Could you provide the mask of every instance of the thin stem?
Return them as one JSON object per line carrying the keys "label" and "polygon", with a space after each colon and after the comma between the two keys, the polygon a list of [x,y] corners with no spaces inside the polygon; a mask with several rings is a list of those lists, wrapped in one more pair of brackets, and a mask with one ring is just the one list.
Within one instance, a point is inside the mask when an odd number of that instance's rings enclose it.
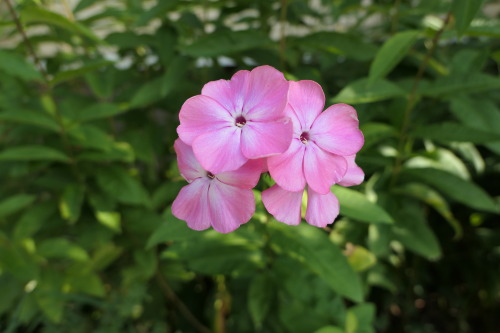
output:
{"label": "thin stem", "polygon": [[[50,80],[48,74],[36,53],[22,25],[10,0],[5,0],[10,13],[16,25],[17,29],[21,35],[24,43],[29,53],[33,58],[36,64],[38,69],[42,75],[45,81],[42,87],[43,91],[50,91]],[[62,116],[56,106],[53,115],[60,129],[60,133],[61,137],[64,147],[70,158],[71,168],[75,176],[79,182],[83,182],[83,179],[78,169],[71,144],[70,144],[65,126],[63,120]]]}
{"label": "thin stem", "polygon": [[198,332],[203,333],[212,333],[209,329],[201,323],[198,320],[192,313],[189,309],[175,293],[171,288],[168,283],[166,279],[159,269],[156,272],[155,276],[158,283],[168,301],[172,303],[179,311],[184,317]]}
{"label": "thin stem", "polygon": [[279,53],[281,69],[284,70],[286,62],[285,62],[286,40],[286,18],[288,2],[287,0],[281,0],[280,22],[280,36]]}
{"label": "thin stem", "polygon": [[403,152],[408,140],[408,134],[407,134],[410,122],[411,114],[416,104],[417,96],[417,90],[426,68],[436,48],[441,35],[448,24],[451,17],[451,12],[449,12],[446,17],[441,28],[436,33],[431,41],[431,45],[418,69],[408,100],[405,110],[399,137],[400,138],[393,172],[391,182],[393,186],[397,180],[403,161]]}
{"label": "thin stem", "polygon": [[229,311],[230,296],[227,290],[224,276],[216,276],[217,289],[216,300],[214,306],[215,306],[215,310],[214,331],[217,333],[226,333],[226,319],[228,315]]}
{"label": "thin stem", "polygon": [[31,43],[28,38],[22,25],[10,0],[5,0],[10,13],[16,25],[17,29],[21,34],[24,42],[30,54],[33,58],[40,72],[44,78],[47,83],[49,82],[49,76],[40,60],[37,55]]}
{"label": "thin stem", "polygon": [[401,0],[395,0],[394,8],[394,12],[392,18],[391,26],[391,30],[392,34],[396,33],[398,28],[400,9]]}
{"label": "thin stem", "polygon": [[75,18],[71,8],[67,0],[64,0],[62,1],[65,8],[66,13],[68,17],[71,21],[75,21]]}

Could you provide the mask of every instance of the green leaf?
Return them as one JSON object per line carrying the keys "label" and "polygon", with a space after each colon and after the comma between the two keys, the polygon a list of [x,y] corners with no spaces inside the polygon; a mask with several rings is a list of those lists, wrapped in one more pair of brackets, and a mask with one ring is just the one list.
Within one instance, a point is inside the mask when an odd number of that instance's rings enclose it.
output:
{"label": "green leaf", "polygon": [[96,271],[102,271],[118,258],[123,252],[123,248],[118,247],[111,243],[106,243],[99,247],[94,251],[91,259],[90,268]]}
{"label": "green leaf", "polygon": [[[474,99],[464,96],[453,97],[450,104],[450,108],[453,113],[464,125],[469,126],[475,129],[492,133],[497,134],[500,127],[500,111],[492,101],[487,99]],[[500,142],[495,142],[485,145],[490,149],[500,155]],[[474,113],[470,111],[474,109]]]}
{"label": "green leaf", "polygon": [[67,291],[74,293],[86,293],[86,294],[98,297],[103,297],[106,293],[104,284],[98,275],[94,273],[81,269],[81,267],[77,267],[80,269],[72,269],[68,271],[65,275],[65,288],[70,289]]}
{"label": "green leaf", "polygon": [[4,315],[3,314],[8,311],[12,309],[12,305],[15,304],[23,289],[22,283],[11,276],[3,273],[0,277],[0,293],[2,296],[0,299],[0,314]]}
{"label": "green leaf", "polygon": [[4,235],[0,233],[0,262],[2,271],[8,272],[18,279],[25,283],[34,279],[36,279],[39,273],[39,265],[33,261],[22,248],[15,246],[8,241]]}
{"label": "green leaf", "polygon": [[471,23],[468,29],[465,33],[465,35],[470,36],[482,36],[489,37],[500,38],[500,21],[493,19],[487,20],[489,19],[474,19]]}
{"label": "green leaf", "polygon": [[159,77],[149,81],[141,86],[135,93],[132,97],[130,104],[130,108],[136,108],[145,106],[150,104],[159,100],[163,97],[161,93],[162,89],[164,85],[164,77]]}
{"label": "green leaf", "polygon": [[448,122],[444,122],[444,123],[425,125],[412,131],[411,134],[414,137],[445,142],[466,142],[479,143],[500,142],[500,133],[495,133],[477,129],[456,123]]}
{"label": "green leaf", "polygon": [[275,287],[272,279],[270,275],[264,272],[257,275],[252,279],[248,292],[248,309],[253,322],[257,330],[261,330],[263,322],[270,310],[274,296]]}
{"label": "green leaf", "polygon": [[401,187],[394,189],[394,193],[398,193],[400,194],[407,195],[420,200],[424,202],[435,209],[450,225],[454,229],[455,233],[455,238],[457,239],[462,238],[463,230],[459,222],[453,215],[446,200],[438,193],[429,187],[423,184],[417,183],[409,183]]}
{"label": "green leaf", "polygon": [[187,227],[186,222],[180,220],[173,216],[170,208],[163,215],[164,221],[153,233],[148,240],[146,248],[149,249],[158,244],[167,242],[172,241],[180,241],[187,240],[191,238],[199,236],[199,232],[193,230]]}
{"label": "green leaf", "polygon": [[96,211],[95,214],[97,220],[103,225],[107,227],[115,232],[120,233],[121,231],[121,216],[119,212]]}
{"label": "green leaf", "polygon": [[356,302],[360,302],[363,297],[362,285],[360,278],[355,272],[349,264],[346,258],[336,244],[333,243],[323,231],[317,228],[304,224],[291,228],[288,226],[278,222],[268,224],[268,228],[272,242],[280,248],[282,253],[298,258],[302,263],[326,282],[332,290]]}
{"label": "green leaf", "polygon": [[66,298],[62,291],[63,283],[63,275],[49,268],[44,270],[40,280],[38,281],[38,285],[34,292],[38,306],[42,313],[51,321],[58,324],[62,319],[64,307],[66,300]]}
{"label": "green leaf", "polygon": [[29,146],[19,146],[11,148],[6,149],[0,152],[0,161],[50,161],[69,162],[70,160],[68,156],[57,150],[44,146],[31,145]]}
{"label": "green leaf", "polygon": [[189,45],[180,48],[182,53],[195,57],[214,57],[222,55],[229,55],[240,52],[249,50],[255,48],[271,45],[271,42],[267,35],[258,30],[250,30],[238,31],[225,30],[221,31],[217,31],[213,33],[204,35]]}
{"label": "green leaf", "polygon": [[344,330],[339,328],[339,327],[328,325],[330,326],[325,326],[321,328],[318,330],[314,331],[314,333],[345,333],[345,331]]}
{"label": "green leaf", "polygon": [[121,202],[129,204],[147,204],[149,201],[148,194],[140,182],[121,167],[111,166],[98,168],[95,173],[96,175],[97,182],[101,189],[110,196]]}
{"label": "green leaf", "polygon": [[47,201],[42,203],[38,203],[30,207],[30,209],[26,210],[18,220],[14,229],[13,235],[14,241],[18,242],[33,235],[44,226],[48,219],[55,215],[56,211],[56,205],[51,201]]}
{"label": "green leaf", "polygon": [[340,204],[340,214],[344,215],[350,218],[364,222],[371,223],[392,223],[394,222],[392,218],[383,208],[376,204],[369,201],[364,194],[354,190],[339,186],[332,187],[332,192],[338,197]]}
{"label": "green leaf", "polygon": [[364,142],[363,149],[367,149],[375,144],[388,138],[397,137],[398,134],[396,129],[389,125],[382,123],[370,122],[360,126],[361,131],[363,132],[364,138]]}
{"label": "green leaf", "polygon": [[77,245],[72,243],[66,239],[62,238],[52,238],[42,242],[39,247],[37,253],[42,256],[46,258],[66,258],[81,262],[89,260],[89,257],[87,253],[84,249]]}
{"label": "green leaf", "polygon": [[477,209],[495,213],[499,212],[497,205],[493,199],[481,188],[470,181],[465,180],[445,171],[431,168],[420,168],[416,169],[404,169],[402,175],[407,179],[418,180],[438,190],[451,198],[468,206]]}
{"label": "green leaf", "polygon": [[112,103],[97,103],[99,104],[94,104],[80,111],[76,115],[76,120],[81,122],[113,117],[113,116],[129,111],[128,107],[124,104],[120,105]]}
{"label": "green leaf", "polygon": [[373,58],[377,49],[374,45],[367,43],[361,38],[358,36],[346,33],[330,32],[323,31],[321,32],[313,33],[300,38],[293,38],[287,39],[287,44],[296,45],[309,52],[312,48],[322,50],[330,53],[343,55],[361,61],[369,60]]}
{"label": "green leaf", "polygon": [[420,205],[413,202],[404,201],[402,207],[400,207],[396,213],[398,218],[397,223],[393,226],[392,230],[394,234],[394,238],[403,244],[408,249],[431,260],[435,260],[441,258],[441,249],[437,237],[428,225],[424,215],[424,211]]}
{"label": "green leaf", "polygon": [[41,81],[42,77],[41,75],[32,64],[26,61],[23,56],[10,52],[4,50],[0,50],[0,71],[1,71],[25,81]]}
{"label": "green leaf", "polygon": [[66,187],[60,199],[59,204],[59,210],[62,218],[66,220],[70,223],[75,223],[80,216],[81,208],[83,202],[85,190],[83,186],[78,184],[73,184]]}
{"label": "green leaf", "polygon": [[36,198],[35,196],[26,194],[20,194],[7,198],[0,202],[0,219],[10,215],[30,205]]}
{"label": "green leaf", "polygon": [[162,78],[160,89],[160,96],[166,96],[172,92],[178,83],[183,78],[187,68],[189,64],[188,59],[184,57],[175,57],[171,62],[167,68]]}
{"label": "green leaf", "polygon": [[440,78],[436,80],[431,84],[425,87],[421,91],[421,93],[427,96],[434,97],[449,96],[454,97],[461,93],[467,94],[477,92],[487,91],[500,89],[500,79],[491,75],[480,73],[475,73],[467,76],[460,76],[452,75]]}
{"label": "green leaf", "polygon": [[61,15],[51,11],[45,9],[41,7],[33,6],[25,6],[21,12],[21,20],[25,23],[43,23],[60,27],[69,31],[80,35],[88,38],[96,43],[100,43],[100,39],[88,28],[84,25],[74,21],[72,21]]}
{"label": "green leaf", "polygon": [[416,40],[420,32],[409,30],[402,32],[396,34],[386,41],[377,53],[370,67],[369,76],[371,82],[384,77],[403,59]]}
{"label": "green leaf", "polygon": [[80,77],[90,72],[95,71],[100,68],[107,65],[113,64],[113,62],[106,60],[99,60],[95,61],[85,64],[80,67],[76,69],[67,70],[63,71],[58,71],[50,82],[51,85],[54,86],[60,83]]}
{"label": "green leaf", "polygon": [[183,241],[174,241],[163,254],[161,258],[182,260],[191,270],[201,273],[213,275],[218,274],[226,274],[237,275],[250,274],[264,267],[265,263],[262,248],[262,242],[254,238],[250,239],[240,232],[235,232],[228,234],[221,234],[212,229],[204,232],[199,232],[196,238]]}
{"label": "green leaf", "polygon": [[368,303],[360,304],[356,306],[349,308],[347,313],[346,324],[346,333],[375,333],[373,327],[373,323],[375,316],[375,308],[374,304]]}
{"label": "green leaf", "polygon": [[476,15],[481,7],[484,0],[454,0],[452,7],[452,12],[454,16],[455,20],[455,27],[459,36],[463,35],[469,26],[472,20]]}
{"label": "green leaf", "polygon": [[69,136],[75,141],[75,144],[86,148],[91,148],[101,150],[107,152],[111,151],[114,147],[114,143],[112,138],[110,134],[104,131],[98,127],[91,124],[82,124],[72,127],[68,132]]}
{"label": "green leaf", "polygon": [[405,163],[405,167],[410,168],[431,168],[443,170],[453,174],[463,179],[467,180],[471,178],[468,169],[463,160],[456,156],[452,151],[442,148],[434,148],[424,155],[420,154],[410,158]]}
{"label": "green leaf", "polygon": [[22,110],[12,110],[0,112],[0,120],[5,121],[23,124],[27,124],[32,125],[50,130],[55,132],[59,132],[60,128],[56,121],[49,116],[45,113],[41,111],[30,111],[20,109]]}
{"label": "green leaf", "polygon": [[331,101],[335,103],[358,104],[369,103],[388,99],[403,96],[407,93],[398,86],[384,79],[379,79],[371,81],[367,78],[363,78],[351,83],[342,89]]}

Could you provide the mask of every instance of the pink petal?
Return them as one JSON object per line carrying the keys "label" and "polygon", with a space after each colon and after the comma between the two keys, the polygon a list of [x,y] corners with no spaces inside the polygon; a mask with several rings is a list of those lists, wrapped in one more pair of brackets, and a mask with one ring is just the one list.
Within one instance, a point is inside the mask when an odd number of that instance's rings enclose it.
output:
{"label": "pink petal", "polygon": [[326,194],[320,194],[316,192],[309,188],[308,191],[308,200],[306,214],[305,218],[308,224],[320,227],[324,227],[329,224],[333,223],[335,219],[339,213],[339,203],[337,198],[330,191]]}
{"label": "pink petal", "polygon": [[246,70],[241,70],[234,74],[231,80],[220,80],[208,82],[202,89],[202,94],[210,97],[217,101],[233,115],[241,114],[249,79],[250,72]]}
{"label": "pink petal", "polygon": [[299,138],[302,132],[304,131],[300,122],[295,112],[289,103],[285,108],[285,116],[291,119],[291,121],[293,125],[293,137],[295,138]]}
{"label": "pink petal", "polygon": [[242,129],[242,151],[244,156],[250,159],[260,158],[282,153],[286,151],[290,145],[293,133],[293,127],[292,122],[288,119],[270,122],[247,122],[246,124]]}
{"label": "pink petal", "polygon": [[235,170],[241,167],[248,159],[243,156],[240,146],[241,136],[241,130],[238,128],[233,126],[231,127],[225,127],[213,132],[206,133],[199,136],[193,141],[193,150],[196,157],[205,170],[207,170],[214,174],[217,174],[222,172]]}
{"label": "pink petal", "polygon": [[207,96],[198,95],[188,99],[183,105],[179,114],[180,124],[177,129],[178,134],[182,141],[191,146],[193,142],[199,135],[221,129],[228,126],[233,126],[234,121],[229,112],[219,103],[215,100]]}
{"label": "pink petal", "polygon": [[259,159],[263,161],[262,165],[262,169],[261,173],[269,172],[268,161],[267,163],[268,159],[266,158],[261,158],[263,159]]}
{"label": "pink petal", "polygon": [[174,148],[177,155],[178,167],[181,174],[186,180],[190,182],[197,178],[204,177],[205,175],[205,171],[200,164],[196,158],[191,147],[186,144],[179,139],[177,139],[174,144]]}
{"label": "pink petal", "polygon": [[197,230],[204,230],[210,227],[212,223],[211,220],[210,209],[208,201],[209,199],[208,195],[210,180],[207,178],[201,178],[195,180],[190,184],[182,188],[172,205],[172,214],[179,219],[186,221],[188,226],[192,229]]}
{"label": "pink petal", "polygon": [[344,157],[347,161],[348,168],[345,176],[344,177],[338,184],[342,186],[353,186],[361,184],[364,180],[364,173],[362,169],[358,166],[356,165],[355,160],[355,156],[357,155],[351,155],[349,156],[344,156]]}
{"label": "pink petal", "polygon": [[279,185],[284,189],[288,191],[300,191],[304,189],[306,183],[303,170],[303,163],[305,151],[305,146],[297,139],[293,139],[289,148],[284,154],[268,157],[268,165],[269,171],[272,177],[276,182]]}
{"label": "pink petal", "polygon": [[270,66],[261,66],[253,69],[250,73],[249,78],[248,89],[243,108],[243,114],[247,120],[260,121],[268,121],[277,120],[283,117],[287,100],[288,82],[284,77],[282,73]]}
{"label": "pink petal", "polygon": [[335,104],[321,113],[314,123],[311,129],[311,138],[322,148],[332,153],[343,156],[356,154],[361,148],[364,142],[364,138],[362,133],[359,129],[359,124],[356,112],[354,108],[345,104]]}
{"label": "pink petal", "polygon": [[308,80],[298,81],[299,82],[290,81],[289,83],[288,102],[294,111],[301,124],[301,128],[305,130],[310,128],[314,121],[323,110],[325,103],[325,95],[320,85],[313,81]]}
{"label": "pink petal", "polygon": [[250,189],[243,189],[224,184],[214,179],[211,183],[208,195],[213,228],[217,231],[223,233],[228,233],[233,231],[243,224],[249,221],[255,211],[255,201],[253,193]]}
{"label": "pink petal", "polygon": [[296,225],[300,224],[301,218],[301,210],[303,191],[293,192],[287,191],[276,185],[275,185],[270,188],[262,192],[262,200],[267,211],[273,215],[276,220],[291,225]]}
{"label": "pink petal", "polygon": [[315,191],[321,194],[325,194],[329,192],[332,185],[340,181],[345,176],[347,169],[347,161],[341,156],[334,155],[323,150],[311,141],[306,146],[304,158],[304,172],[308,185]]}
{"label": "pink petal", "polygon": [[245,189],[251,189],[256,186],[258,182],[263,168],[264,160],[262,159],[257,159],[253,160],[250,160],[237,170],[220,173],[216,175],[216,178],[223,183],[229,185],[234,186]]}

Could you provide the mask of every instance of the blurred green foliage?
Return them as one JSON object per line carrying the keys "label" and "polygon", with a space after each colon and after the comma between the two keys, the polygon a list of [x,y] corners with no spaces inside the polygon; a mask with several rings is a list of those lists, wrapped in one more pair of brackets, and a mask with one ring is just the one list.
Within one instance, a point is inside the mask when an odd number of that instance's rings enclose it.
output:
{"label": "blurred green foliage", "polygon": [[[0,9],[0,332],[239,332],[354,333],[383,332],[498,332],[500,307],[500,229],[498,223],[500,188],[500,25],[498,4],[493,1],[359,0],[220,0],[103,1],[3,0]],[[357,157],[367,176],[364,184],[354,189],[332,188],[341,201],[341,217],[328,231],[304,225],[297,227],[282,225],[267,216],[259,199],[255,218],[232,234],[223,235],[212,231],[194,232],[172,216],[169,206],[184,183],[177,170],[173,148],[178,111],[185,99],[200,93],[203,84],[264,63],[284,71],[289,79],[312,79],[323,85],[329,103],[340,102],[355,105],[367,143]],[[265,176],[255,192],[257,199],[268,184]]]}

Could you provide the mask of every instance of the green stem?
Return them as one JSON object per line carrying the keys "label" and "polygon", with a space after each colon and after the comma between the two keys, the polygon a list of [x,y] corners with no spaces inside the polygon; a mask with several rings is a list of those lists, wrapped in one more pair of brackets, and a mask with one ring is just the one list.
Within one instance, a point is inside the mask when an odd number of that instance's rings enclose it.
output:
{"label": "green stem", "polygon": [[17,29],[21,34],[23,41],[27,48],[29,53],[33,58],[36,64],[46,83],[48,84],[49,80],[48,74],[45,69],[37,55],[31,43],[28,38],[22,25],[10,0],[5,0],[9,11],[16,25]]}
{"label": "green stem", "polygon": [[162,291],[169,302],[171,302],[187,321],[200,333],[212,333],[209,329],[201,323],[198,320],[192,313],[189,309],[175,293],[169,285],[165,277],[158,268],[155,275],[157,281]]}
{"label": "green stem", "polygon": [[396,183],[400,173],[403,161],[403,156],[405,148],[408,142],[408,132],[411,116],[417,101],[418,94],[417,93],[417,89],[433,53],[443,32],[448,24],[451,17],[451,12],[449,12],[446,17],[441,28],[437,31],[432,40],[431,45],[426,54],[425,57],[420,65],[413,84],[405,109],[403,121],[400,132],[398,148],[391,181],[391,186]]}
{"label": "green stem", "polygon": [[[21,35],[24,43],[30,55],[32,56],[39,71],[42,75],[44,79],[44,83],[42,87],[43,91],[50,91],[50,79],[48,74],[36,53],[29,39],[17,14],[10,0],[5,0],[10,13],[16,25],[17,29]],[[69,155],[71,168],[75,176],[79,182],[83,182],[83,178],[78,169],[74,155],[74,153],[69,141],[66,128],[65,128],[62,116],[56,106],[53,115],[60,129],[61,138],[66,151]]]}

